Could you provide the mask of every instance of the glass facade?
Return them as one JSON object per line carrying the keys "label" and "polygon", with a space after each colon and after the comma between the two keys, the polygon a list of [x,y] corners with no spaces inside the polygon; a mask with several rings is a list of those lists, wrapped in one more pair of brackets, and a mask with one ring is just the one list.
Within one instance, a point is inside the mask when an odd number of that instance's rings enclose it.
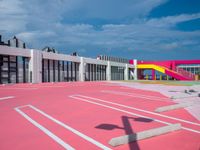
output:
{"label": "glass facade", "polygon": [[85,81],[97,81],[106,80],[106,66],[104,65],[94,64],[90,64],[88,62],[85,66]]}
{"label": "glass facade", "polygon": [[74,81],[78,81],[79,79],[79,63],[67,61],[61,61],[55,60],[43,59],[42,62],[42,81],[45,82],[61,82]]}
{"label": "glass facade", "polygon": [[15,56],[4,55],[0,55],[1,62],[0,67],[0,84],[13,83],[25,83],[29,82],[29,68],[28,63],[29,65],[29,59],[27,57]]}

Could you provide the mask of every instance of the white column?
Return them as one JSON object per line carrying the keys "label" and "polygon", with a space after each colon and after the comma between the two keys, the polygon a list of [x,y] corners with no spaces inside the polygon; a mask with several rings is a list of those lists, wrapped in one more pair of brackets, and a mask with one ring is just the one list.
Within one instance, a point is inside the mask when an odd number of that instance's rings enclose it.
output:
{"label": "white column", "polygon": [[36,83],[41,83],[42,81],[42,52],[38,50],[35,50],[31,49],[31,55],[29,65],[29,82]]}
{"label": "white column", "polygon": [[82,57],[80,57],[80,61],[79,70],[79,77],[80,81],[85,81],[85,71],[84,58]]}
{"label": "white column", "polygon": [[106,74],[107,74],[107,78],[106,76],[107,81],[111,81],[111,65],[109,60],[107,63]]}
{"label": "white column", "polygon": [[128,73],[129,73],[128,70],[129,72],[128,65],[128,64],[125,65],[124,74],[124,80],[128,80],[128,76],[129,78]]}
{"label": "white column", "polygon": [[134,80],[137,80],[138,79],[137,74],[137,61],[138,60],[134,59],[134,67],[135,65],[134,72]]}

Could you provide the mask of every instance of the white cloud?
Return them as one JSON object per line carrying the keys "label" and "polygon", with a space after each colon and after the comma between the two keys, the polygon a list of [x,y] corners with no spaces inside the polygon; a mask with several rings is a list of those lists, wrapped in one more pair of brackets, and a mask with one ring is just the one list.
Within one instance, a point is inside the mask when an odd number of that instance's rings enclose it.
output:
{"label": "white cloud", "polygon": [[170,16],[161,18],[152,19],[148,20],[147,24],[151,26],[158,27],[172,27],[179,23],[192,20],[197,19],[199,19],[200,17],[200,13],[195,13],[197,14],[183,14],[174,16]]}
{"label": "white cloud", "polygon": [[[72,16],[70,17],[74,16],[75,18],[79,18],[80,16],[83,20],[86,19],[92,18],[105,19],[109,19],[114,20],[125,19],[128,17],[137,18],[146,16],[152,9],[161,4],[167,1],[165,0],[144,0],[146,1],[138,0],[125,0],[127,1],[115,0],[77,0],[74,6],[72,3],[72,7],[71,8],[66,10],[67,14],[67,17]],[[78,12],[79,14],[75,13]]]}
{"label": "white cloud", "polygon": [[2,20],[0,23],[0,30],[10,32],[23,32],[27,30],[40,30],[49,28],[54,28],[57,23],[62,23],[66,24],[68,23],[62,20],[67,20],[71,22],[82,23],[81,21],[86,21],[89,19],[111,19],[112,21],[121,20],[125,20],[128,18],[132,18],[132,19],[147,15],[153,8],[157,6],[166,1],[167,0],[149,0],[145,1],[135,0],[127,0],[125,3],[120,0],[100,0],[102,1],[96,0],[47,0],[43,1],[39,0],[0,0],[0,20]]}
{"label": "white cloud", "polygon": [[[164,51],[190,48],[196,49],[200,48],[199,43],[200,35],[200,31],[195,31],[187,32],[179,31],[169,28],[174,26],[178,23],[195,19],[200,18],[200,13],[194,14],[182,14],[174,16],[170,16],[161,18],[146,19],[146,17],[150,11],[159,5],[163,4],[167,0],[148,0],[144,1],[138,0],[127,0],[126,3],[119,0],[100,0],[49,0],[45,1],[37,0],[0,0],[0,20],[0,31],[6,35],[16,35],[27,43],[31,48],[42,48],[47,45],[55,47],[62,50],[69,49],[79,49],[79,51],[83,53],[87,51],[87,50],[94,53],[105,53],[105,50],[124,50],[128,53],[132,51],[138,51],[154,52],[162,50]],[[100,28],[96,29],[96,27],[91,24],[83,22],[88,19],[101,19],[121,22],[117,24],[111,23],[102,25]],[[65,20],[73,20],[77,23],[69,23]],[[128,17],[129,22],[126,21]]]}
{"label": "white cloud", "polygon": [[23,7],[23,3],[21,1],[17,0],[1,0],[0,3],[0,31],[14,32],[23,30],[25,27],[26,23],[25,21],[27,17],[25,9]]}
{"label": "white cloud", "polygon": [[42,31],[19,34],[19,37],[27,39],[30,39],[31,43],[35,41],[34,43],[40,43],[40,45],[34,44],[41,48],[47,45],[54,45],[55,47],[62,48],[63,46],[67,48],[73,48],[71,47],[82,49],[86,49],[90,47],[97,47],[101,49],[128,49],[132,48],[134,50],[152,51],[169,50],[173,50],[183,48],[185,48],[190,45],[199,43],[200,35],[200,31],[196,31],[186,32],[181,31],[171,30],[167,28],[154,28],[146,24],[114,25],[104,25],[100,31],[94,29],[93,25],[82,24],[77,25],[63,25],[53,30]]}

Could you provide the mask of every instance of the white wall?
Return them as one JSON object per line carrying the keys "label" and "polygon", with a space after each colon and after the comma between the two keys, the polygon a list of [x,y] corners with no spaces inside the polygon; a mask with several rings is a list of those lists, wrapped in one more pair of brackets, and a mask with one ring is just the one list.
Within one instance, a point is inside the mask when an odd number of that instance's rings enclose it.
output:
{"label": "white wall", "polygon": [[100,60],[89,58],[82,57],[76,56],[67,55],[63,54],[58,54],[47,52],[42,52],[41,50],[29,49],[16,48],[12,47],[4,46],[0,46],[0,55],[8,55],[30,57],[29,68],[29,76],[32,80],[33,83],[38,83],[42,82],[42,59],[58,60],[63,61],[69,61],[76,62],[80,63],[79,68],[79,79],[80,81],[84,81],[85,79],[85,66],[87,63],[94,64],[103,65],[107,66],[106,71],[107,71],[106,78],[109,82],[111,79],[111,66],[124,67],[125,72],[124,73],[125,76],[124,77],[125,80],[128,80],[128,69],[130,68],[134,68],[134,78],[136,81],[137,77],[137,69],[136,64],[137,66],[137,60],[134,60],[134,64],[135,65],[116,62]]}

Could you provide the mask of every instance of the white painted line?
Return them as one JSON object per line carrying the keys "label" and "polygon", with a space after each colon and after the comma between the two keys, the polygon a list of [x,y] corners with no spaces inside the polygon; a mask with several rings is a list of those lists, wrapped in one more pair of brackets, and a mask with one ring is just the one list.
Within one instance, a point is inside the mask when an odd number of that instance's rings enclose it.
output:
{"label": "white painted line", "polygon": [[16,98],[13,96],[8,96],[6,97],[2,97],[1,96],[0,101],[9,99]]}
{"label": "white painted line", "polygon": [[24,105],[16,107],[16,109],[21,109],[22,108],[29,107],[29,105]]}
{"label": "white painted line", "polygon": [[112,150],[99,142],[84,134],[80,132],[69,126],[58,120],[47,114],[41,110],[40,110],[37,108],[31,105],[25,105],[31,108],[44,116],[49,119],[61,126],[77,135],[93,144],[102,149],[107,150]]}
{"label": "white painted line", "polygon": [[146,95],[134,93],[126,92],[118,91],[106,90],[101,91],[103,92],[107,93],[106,92],[108,93],[119,94],[117,93],[124,94],[132,96],[138,96],[148,98],[158,99],[161,100],[165,100],[169,101],[169,98],[167,98],[156,96]]}
{"label": "white painted line", "polygon": [[69,96],[69,97],[83,101],[97,105],[101,106],[115,110],[125,113],[135,116],[136,116],[149,119],[155,121],[165,124],[170,125],[171,123],[166,122],[152,118],[146,116],[131,112],[124,110],[114,107],[106,105],[92,101],[79,97],[73,96]]}
{"label": "white painted line", "polygon": [[39,88],[37,88],[1,88],[1,90],[35,90]]}
{"label": "white painted line", "polygon": [[[73,95],[69,96],[69,97],[83,101],[97,105],[101,106],[115,110],[126,113],[132,115],[145,118],[153,120],[157,122],[159,122],[165,124],[170,125],[171,123],[163,121],[157,119],[151,118],[147,116],[142,115],[135,113],[124,110],[114,107],[110,106],[95,102],[91,101],[88,100],[83,98],[77,97],[77,95],[75,96],[76,95]],[[199,133],[200,135],[200,131],[185,127],[182,127],[182,129],[196,133]],[[102,101],[104,100],[100,100],[98,101]],[[105,103],[107,103],[106,100]],[[120,106],[120,104],[117,105]],[[125,106],[128,107],[130,106]],[[113,105],[115,105],[114,103]],[[123,105],[122,106],[123,108]]]}
{"label": "white painted line", "polygon": [[158,97],[154,96],[150,96],[139,94],[125,92],[115,91],[102,90],[101,92],[106,93],[114,94],[118,95],[122,95],[126,96],[135,97],[146,99],[153,101],[160,101],[169,102],[171,101],[167,98]]}
{"label": "white painted line", "polygon": [[21,115],[35,126],[38,128],[51,138],[56,142],[66,149],[69,150],[75,150],[73,147],[66,143],[61,139],[46,128],[34,120],[18,108],[15,108],[16,111]]}
{"label": "white painted line", "polygon": [[41,86],[38,88],[59,88],[68,87],[66,86],[57,86],[53,85],[55,86]]}
{"label": "white painted line", "polygon": [[176,131],[181,129],[181,124],[173,124],[171,125],[165,126],[163,127],[155,128],[148,130],[147,130],[140,132],[131,134],[118,137],[112,138],[109,142],[109,144],[115,147],[116,146],[117,146],[130,143],[131,142],[132,142],[145,139],[161,135],[166,134],[171,132]]}
{"label": "white painted line", "polygon": [[155,108],[155,112],[159,112],[158,113],[167,111],[174,110],[187,107],[194,105],[194,103],[179,103],[181,104],[169,105],[157,108],[156,110]]}
{"label": "white painted line", "polygon": [[119,87],[122,89],[133,89],[135,88],[125,87]]}
{"label": "white painted line", "polygon": [[78,96],[91,99],[94,100],[103,102],[108,103],[114,105],[115,105],[126,108],[139,111],[142,112],[154,115],[166,118],[174,120],[179,121],[190,124],[198,126],[200,126],[200,124],[198,123],[193,122],[186,120],[174,117],[169,116],[162,114],[157,113],[145,110],[133,107],[121,104],[113,102],[111,102],[104,100],[96,98],[86,96],[82,95],[75,95]]}

